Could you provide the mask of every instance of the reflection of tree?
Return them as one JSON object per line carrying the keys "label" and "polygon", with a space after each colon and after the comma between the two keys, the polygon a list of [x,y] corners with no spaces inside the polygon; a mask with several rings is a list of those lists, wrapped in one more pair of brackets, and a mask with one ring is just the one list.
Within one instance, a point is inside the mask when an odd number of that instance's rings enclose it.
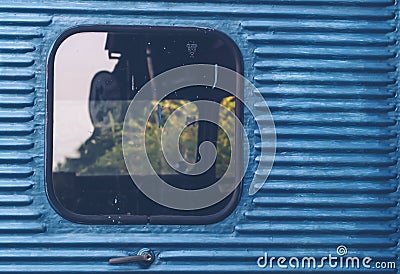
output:
{"label": "reflection of tree", "polygon": [[[127,174],[122,149],[122,123],[113,119],[113,114],[108,112],[108,118],[110,125],[96,128],[93,134],[86,142],[82,144],[78,150],[79,154],[79,158],[67,158],[64,163],[58,163],[58,171],[73,172],[79,175],[118,175]],[[169,115],[177,109],[188,102],[187,100],[165,100],[161,102],[163,119],[159,128],[157,109],[153,110],[152,114],[146,125],[146,135],[137,138],[145,138],[146,149],[150,161],[155,171],[159,174],[175,174],[174,170],[170,167],[162,156],[160,139],[162,127]],[[195,123],[185,128],[180,137],[179,144],[180,152],[187,161],[192,163],[196,162],[198,139],[198,125]],[[223,130],[218,129],[216,170],[217,178],[223,175],[229,163],[231,150],[229,141],[226,134]],[[235,104],[234,97],[225,97],[221,103],[230,110],[234,110]],[[219,120],[222,127],[230,125],[231,127],[235,121],[230,117],[224,117],[220,114]],[[145,122],[138,119],[126,121],[130,127],[139,127]],[[136,147],[132,144],[127,147],[129,155],[135,155]],[[188,119],[190,120],[196,117],[190,117],[184,113],[182,119]]]}
{"label": "reflection of tree", "polygon": [[[163,118],[161,122],[161,129],[159,126],[158,116],[155,109],[152,113],[149,120],[146,125],[146,132],[145,141],[147,153],[150,161],[155,171],[159,174],[174,174],[175,172],[168,164],[162,155],[161,146],[161,133],[164,125],[167,119],[174,111],[188,102],[187,100],[165,100],[161,102],[162,108],[162,114]],[[198,126],[194,125],[191,125],[184,130],[181,135],[179,140],[181,153],[187,161],[194,163],[196,162],[197,148],[197,138]],[[182,113],[182,119],[188,116],[184,113]],[[128,123],[136,123],[139,121],[128,121]],[[172,124],[172,131],[174,127],[174,124]],[[133,152],[129,155],[134,155],[134,150]]]}
{"label": "reflection of tree", "polygon": [[122,139],[122,124],[116,124],[112,127],[98,128],[94,130],[93,134],[86,142],[82,144],[78,150],[79,154],[79,158],[67,158],[64,163],[58,165],[58,171],[74,172],[78,175],[86,175],[117,174],[122,174],[126,173],[124,162],[122,155],[121,141]]}
{"label": "reflection of tree", "polygon": [[[232,116],[223,116],[220,111],[219,118],[219,124],[220,126],[218,130],[217,148],[216,171],[216,177],[219,178],[224,174],[229,164],[231,155],[231,143],[230,143],[227,135],[222,128],[231,128],[235,126],[235,122]],[[235,105],[235,96],[230,96],[224,98],[221,102],[221,104],[234,113]]]}

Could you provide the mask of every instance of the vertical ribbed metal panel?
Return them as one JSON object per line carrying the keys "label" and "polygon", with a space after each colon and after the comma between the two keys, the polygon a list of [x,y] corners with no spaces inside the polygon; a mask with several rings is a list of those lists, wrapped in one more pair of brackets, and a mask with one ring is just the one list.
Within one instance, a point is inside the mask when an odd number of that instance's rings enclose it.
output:
{"label": "vertical ribbed metal panel", "polygon": [[[397,59],[396,4],[390,0],[285,0],[180,2],[88,1],[0,1],[0,271],[17,272],[110,272],[147,271],[136,265],[111,266],[107,264],[107,258],[134,253],[144,247],[155,249],[157,258],[149,271],[172,272],[279,272],[279,268],[259,270],[255,260],[266,252],[273,256],[326,256],[334,253],[338,245],[346,245],[352,256],[370,256],[377,260],[394,261],[398,255],[398,192],[397,149],[398,145],[397,106]],[[260,192],[253,197],[246,195],[258,162],[266,160],[259,156],[263,128],[255,129],[253,118],[245,116],[245,125],[251,139],[253,161],[244,183],[244,193],[237,208],[231,216],[218,224],[190,226],[160,226],[156,225],[106,226],[73,224],[58,216],[50,206],[45,194],[44,173],[46,58],[55,39],[66,29],[84,24],[172,25],[213,27],[230,35],[241,49],[244,58],[245,76],[252,80],[260,90],[270,106],[277,128],[277,150],[276,161],[270,177]],[[323,268],[313,272],[353,273],[361,271]],[[378,273],[397,273],[396,269],[387,269]],[[266,118],[261,115],[255,118],[262,123]],[[374,268],[362,272],[377,273]],[[266,171],[260,169],[255,176]]]}
{"label": "vertical ribbed metal panel", "polygon": [[33,15],[15,15],[1,12],[0,17],[0,193],[0,231],[1,235],[12,234],[40,233],[45,231],[45,226],[39,220],[41,215],[40,210],[34,202],[33,187],[35,183],[33,179],[34,169],[33,160],[35,156],[34,151],[35,136],[34,131],[34,111],[36,72],[37,65],[35,61],[37,54],[35,45],[40,43],[40,39],[44,38],[39,27],[50,25],[49,17]]}

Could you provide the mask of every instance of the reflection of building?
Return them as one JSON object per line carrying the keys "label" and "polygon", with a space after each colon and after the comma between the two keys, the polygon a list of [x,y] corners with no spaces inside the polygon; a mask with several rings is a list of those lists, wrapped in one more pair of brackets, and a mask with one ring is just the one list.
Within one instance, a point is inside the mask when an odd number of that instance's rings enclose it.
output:
{"label": "reflection of building", "polygon": [[83,32],[72,35],[66,39],[60,46],[55,57],[54,68],[54,103],[53,144],[62,144],[53,147],[53,166],[57,166],[58,163],[64,162],[67,157],[71,158],[75,158],[79,156],[77,151],[81,144],[91,136],[94,130],[88,107],[91,83],[94,75],[100,71],[113,71],[118,60],[109,59],[107,52],[104,48],[108,34],[102,32],[90,33]]}

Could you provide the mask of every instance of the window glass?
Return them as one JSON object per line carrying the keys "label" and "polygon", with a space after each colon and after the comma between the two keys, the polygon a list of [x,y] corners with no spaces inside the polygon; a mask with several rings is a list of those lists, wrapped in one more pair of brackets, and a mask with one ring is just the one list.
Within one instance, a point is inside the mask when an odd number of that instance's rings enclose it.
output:
{"label": "window glass", "polygon": [[[205,209],[186,211],[176,210],[164,207],[151,200],[138,190],[128,173],[124,160],[122,148],[122,132],[126,111],[131,101],[144,84],[159,74],[172,68],[188,64],[203,63],[216,64],[235,70],[241,70],[235,46],[220,34],[192,29],[180,28],[150,29],[132,28],[132,30],[114,28],[106,31],[81,31],[67,35],[59,41],[50,58],[50,89],[48,101],[51,112],[48,126],[52,135],[48,142],[50,165],[47,182],[49,197],[56,210],[66,218],[85,223],[108,223],[111,216],[118,216],[118,223],[139,223],[148,222],[150,216],[158,216],[161,223],[164,217],[171,223],[208,223],[210,216],[222,215],[231,210],[238,197],[239,189],[222,201]],[[189,123],[180,136],[179,149],[185,160],[194,164],[200,159],[198,148],[203,141],[211,141],[216,146],[217,156],[214,165],[203,174],[194,176],[182,175],[166,162],[160,147],[162,129],[169,115],[185,104],[199,100],[212,100],[239,114],[235,97],[224,91],[216,89],[211,93],[208,87],[194,86],[181,89],[164,98],[152,111],[150,118],[146,123],[145,142],[151,165],[158,175],[171,185],[185,189],[196,189],[213,185],[225,172],[232,156],[229,140],[225,132],[217,125],[207,122],[197,120],[200,110],[194,105],[182,115]],[[232,117],[225,117],[217,111],[210,111],[210,115],[214,115],[222,123],[236,123]],[[142,122],[134,119],[126,122],[133,124]],[[143,171],[143,181],[150,175]],[[189,216],[198,217],[194,222]],[[135,150],[134,145],[130,149]]]}

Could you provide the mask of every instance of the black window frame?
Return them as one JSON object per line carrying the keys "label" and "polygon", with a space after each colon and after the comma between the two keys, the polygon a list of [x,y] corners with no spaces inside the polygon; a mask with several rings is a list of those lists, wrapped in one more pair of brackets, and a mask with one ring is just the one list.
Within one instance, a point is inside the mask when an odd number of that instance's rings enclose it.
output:
{"label": "black window frame", "polygon": [[[183,32],[204,31],[211,32],[229,45],[235,57],[236,71],[243,76],[243,58],[239,48],[235,42],[226,34],[215,29],[194,27],[178,26],[137,26],[115,25],[90,25],[74,27],[63,32],[56,40],[52,46],[47,59],[46,84],[46,117],[45,134],[46,138],[45,143],[45,186],[47,197],[52,208],[62,217],[72,222],[89,225],[90,224],[112,225],[119,224],[181,224],[187,225],[216,223],[224,219],[232,213],[236,207],[241,197],[243,182],[230,194],[231,198],[225,207],[221,210],[211,215],[195,216],[163,215],[146,216],[142,215],[86,215],[76,213],[66,208],[61,204],[56,196],[52,182],[53,172],[52,168],[53,162],[53,144],[54,84],[54,65],[56,53],[61,44],[70,36],[78,33],[87,32],[111,32],[130,33],[151,31],[158,32],[164,32],[170,30]],[[243,169],[242,164],[243,152],[241,146],[241,142],[236,141],[236,155],[234,155],[237,169]],[[243,121],[243,104],[240,100],[236,98],[235,103],[235,113],[241,122]],[[243,88],[236,91],[240,93],[237,97],[243,98]],[[241,140],[238,129],[236,131],[236,140]]]}

